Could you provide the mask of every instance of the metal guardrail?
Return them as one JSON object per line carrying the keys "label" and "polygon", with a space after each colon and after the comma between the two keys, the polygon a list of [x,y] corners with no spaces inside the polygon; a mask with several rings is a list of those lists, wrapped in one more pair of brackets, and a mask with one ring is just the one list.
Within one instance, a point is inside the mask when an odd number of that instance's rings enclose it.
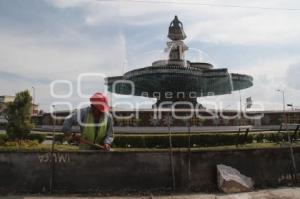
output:
{"label": "metal guardrail", "polygon": [[294,150],[292,145],[293,139],[293,137],[291,139],[290,134],[288,131],[290,126],[294,126],[297,128],[295,128],[293,136],[295,136],[295,139],[297,134],[297,133],[299,129],[300,124],[294,124],[282,123],[279,128],[278,133],[281,133],[283,127],[285,127],[285,133],[287,133],[288,141],[290,152],[290,156],[293,168],[293,177],[295,181],[296,184],[297,182],[297,174],[298,176],[296,161],[295,162]]}
{"label": "metal guardrail", "polygon": [[[239,131],[240,128],[249,128],[249,131],[263,131],[274,130],[274,129],[278,130],[279,125],[276,129],[273,125],[272,128],[262,128],[251,126],[199,126],[191,126],[189,130],[193,133],[199,132],[209,132],[222,133],[227,132],[229,133]],[[143,134],[143,133],[147,134],[148,133],[168,133],[168,127],[155,127],[151,126],[145,127],[135,127],[125,126],[123,127],[114,127],[115,134],[116,133],[139,133]],[[52,132],[53,130],[53,126],[48,125],[50,126],[38,126],[34,129],[35,131],[48,132]],[[170,127],[173,133],[174,132],[179,133],[183,132],[183,133],[187,131],[187,128],[184,126],[172,126]],[[57,126],[56,125],[55,130],[57,132],[61,131],[62,126]],[[79,132],[79,127],[73,127],[72,130],[74,132]]]}
{"label": "metal guardrail", "polygon": [[240,126],[238,131],[237,134],[236,143],[236,147],[238,147],[240,139],[240,135],[243,131],[244,129],[245,131],[245,133],[243,139],[243,143],[246,143],[248,134],[250,129],[251,129],[251,126]]}
{"label": "metal guardrail", "polygon": [[[300,129],[300,124],[283,124],[285,123],[281,124],[279,129],[278,132],[278,133],[282,133],[284,132],[283,129],[284,131],[283,127],[284,127],[288,130],[293,130],[294,132],[291,138],[291,140],[292,142],[297,140],[297,134]],[[290,127],[295,127],[294,129]]]}

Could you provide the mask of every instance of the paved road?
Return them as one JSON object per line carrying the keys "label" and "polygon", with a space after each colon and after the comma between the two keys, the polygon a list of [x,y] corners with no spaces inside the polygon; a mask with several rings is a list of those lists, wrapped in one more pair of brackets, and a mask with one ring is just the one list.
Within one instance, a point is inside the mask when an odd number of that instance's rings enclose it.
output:
{"label": "paved road", "polygon": [[0,197],[0,199],[80,199],[136,199],[300,199],[300,188],[282,188],[278,189],[274,189],[264,190],[253,192],[248,193],[232,194],[216,194],[218,195],[212,194],[178,194],[171,196],[157,196],[153,195],[145,196],[125,196],[111,197],[113,196],[107,197],[98,197],[92,196],[94,197],[84,196],[44,196],[40,195],[34,196],[4,196]]}

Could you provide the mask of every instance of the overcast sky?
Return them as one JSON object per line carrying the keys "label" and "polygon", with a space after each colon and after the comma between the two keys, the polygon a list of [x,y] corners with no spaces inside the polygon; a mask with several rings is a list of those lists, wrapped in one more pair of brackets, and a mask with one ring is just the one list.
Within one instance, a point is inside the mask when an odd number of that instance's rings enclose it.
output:
{"label": "overcast sky", "polygon": [[[163,52],[166,45],[168,26],[176,13],[183,23],[187,36],[186,43],[190,48],[186,56],[192,61],[204,61],[212,63],[217,68],[228,68],[230,72],[248,74],[254,77],[254,87],[241,91],[243,100],[251,95],[254,102],[262,103],[266,109],[282,109],[282,97],[275,89],[285,89],[287,103],[292,103],[300,108],[300,2],[296,0],[285,0],[247,1],[237,0],[183,1],[187,3],[158,3],[123,1],[71,0],[0,0],[0,95],[13,95],[20,90],[35,88],[36,100],[42,109],[47,110],[52,102],[65,101],[66,99],[56,99],[50,96],[50,85],[53,80],[67,80],[72,82],[74,93],[67,100],[71,102],[76,107],[79,102],[89,100],[85,98],[79,98],[77,94],[77,78],[79,74],[95,72],[109,75],[120,75],[127,71],[141,67],[150,66],[152,62],[165,56]],[[210,101],[224,102],[222,106],[234,108],[239,100],[238,91],[232,94],[209,99],[205,98],[199,99],[204,105]],[[88,95],[103,89],[103,81],[95,78],[85,78],[84,93]],[[64,94],[68,92],[67,86],[60,84],[55,87],[58,94]],[[192,4],[196,2],[212,4],[208,5]],[[134,101],[141,101],[145,99],[135,98]],[[240,7],[231,7],[227,5],[232,5]]]}

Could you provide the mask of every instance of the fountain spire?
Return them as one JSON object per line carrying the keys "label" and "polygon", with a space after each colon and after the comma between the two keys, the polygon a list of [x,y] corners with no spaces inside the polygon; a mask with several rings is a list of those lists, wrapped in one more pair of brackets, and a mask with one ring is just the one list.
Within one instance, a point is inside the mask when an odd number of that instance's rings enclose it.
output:
{"label": "fountain spire", "polygon": [[169,38],[173,41],[184,40],[186,37],[186,35],[184,31],[182,22],[178,19],[177,15],[176,14],[173,20],[170,24],[169,28],[168,37]]}
{"label": "fountain spire", "polygon": [[168,41],[167,44],[166,52],[169,52],[169,61],[175,61],[181,65],[186,65],[184,62],[185,59],[184,52],[189,49],[188,48],[184,43],[183,41],[186,37],[186,35],[184,31],[182,22],[178,19],[177,15],[176,14],[174,18],[172,21],[169,26],[168,37],[172,41]]}

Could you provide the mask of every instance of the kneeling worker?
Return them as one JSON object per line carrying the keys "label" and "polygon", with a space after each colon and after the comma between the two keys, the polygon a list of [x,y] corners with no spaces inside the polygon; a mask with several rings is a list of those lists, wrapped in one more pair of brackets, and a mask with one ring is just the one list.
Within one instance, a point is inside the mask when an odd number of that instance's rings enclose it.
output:
{"label": "kneeling worker", "polygon": [[[110,150],[113,139],[113,121],[112,117],[109,112],[108,100],[103,94],[99,93],[95,93],[90,99],[91,105],[88,107],[79,110],[75,112],[71,115],[65,119],[63,126],[62,131],[69,140],[74,140],[79,141],[80,145],[79,144],[80,149],[102,149],[106,151]],[[81,131],[80,135],[71,133],[72,127],[74,125],[79,125]]]}

